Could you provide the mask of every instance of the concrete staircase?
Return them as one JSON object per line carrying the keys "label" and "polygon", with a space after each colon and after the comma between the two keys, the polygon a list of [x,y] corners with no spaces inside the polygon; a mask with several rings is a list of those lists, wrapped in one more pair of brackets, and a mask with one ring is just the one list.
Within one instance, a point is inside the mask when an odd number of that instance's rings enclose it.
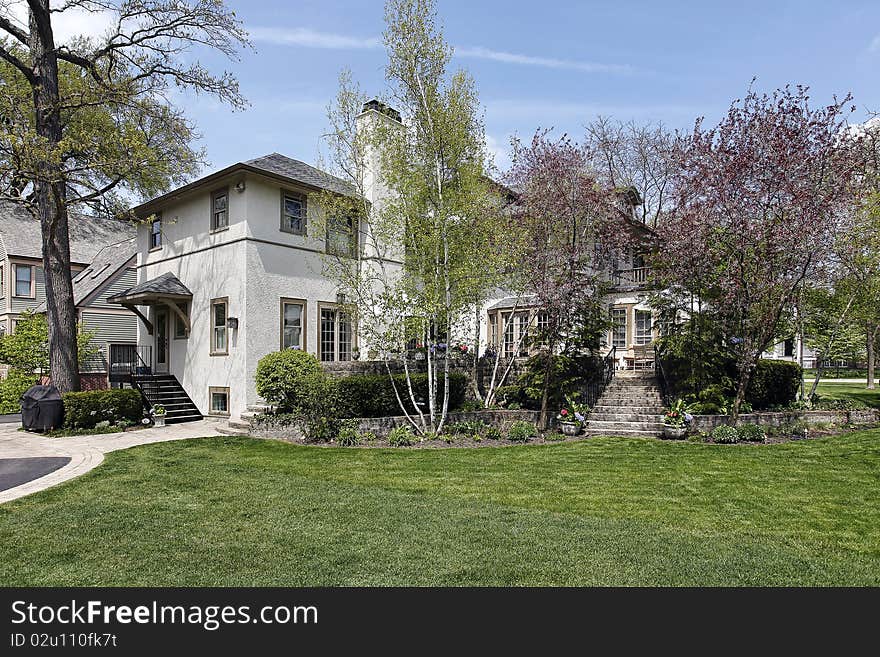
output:
{"label": "concrete staircase", "polygon": [[140,391],[150,406],[162,405],[166,410],[166,424],[172,424],[202,420],[203,416],[174,375],[167,374],[159,375],[145,374],[132,377],[132,382]]}
{"label": "concrete staircase", "polygon": [[588,418],[585,428],[586,433],[592,435],[636,436],[660,436],[663,431],[663,415],[665,411],[662,400],[662,393],[653,373],[629,372],[618,372],[602,393]]}

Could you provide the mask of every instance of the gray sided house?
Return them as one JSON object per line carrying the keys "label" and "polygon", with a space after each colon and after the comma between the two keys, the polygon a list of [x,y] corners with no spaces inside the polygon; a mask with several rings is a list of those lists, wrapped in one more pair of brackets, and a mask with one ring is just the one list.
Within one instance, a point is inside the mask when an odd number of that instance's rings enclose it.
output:
{"label": "gray sided house", "polygon": [[[122,346],[135,344],[137,339],[137,319],[132,313],[106,301],[108,297],[133,285],[136,281],[135,227],[125,222],[70,213],[70,243],[74,298],[80,323],[94,334],[93,343],[99,351],[83,368],[83,388],[108,387],[108,365],[112,350]],[[40,225],[27,210],[13,203],[1,202],[0,207],[0,332],[14,332],[16,320],[26,311],[45,312],[45,282],[42,264]]]}

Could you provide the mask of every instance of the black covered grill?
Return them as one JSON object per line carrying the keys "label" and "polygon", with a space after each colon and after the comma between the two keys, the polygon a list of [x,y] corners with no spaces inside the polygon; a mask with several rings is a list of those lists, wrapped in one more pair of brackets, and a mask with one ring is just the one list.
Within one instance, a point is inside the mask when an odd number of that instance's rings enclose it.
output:
{"label": "black covered grill", "polygon": [[61,394],[54,385],[35,385],[28,389],[21,398],[22,420],[22,425],[25,430],[43,432],[60,428],[63,422],[63,404]]}

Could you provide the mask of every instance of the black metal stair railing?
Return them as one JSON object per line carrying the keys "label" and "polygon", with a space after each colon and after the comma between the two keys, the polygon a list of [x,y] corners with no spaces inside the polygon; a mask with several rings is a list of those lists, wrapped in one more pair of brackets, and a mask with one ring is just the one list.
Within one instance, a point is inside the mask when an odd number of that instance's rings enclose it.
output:
{"label": "black metal stair railing", "polygon": [[153,377],[152,365],[152,347],[148,345],[111,345],[110,354],[110,381],[117,383],[127,383],[140,392],[143,399],[145,408],[150,409],[158,391],[158,383]]}
{"label": "black metal stair railing", "polygon": [[598,377],[594,377],[591,381],[587,383],[582,392],[581,402],[592,409],[595,405],[604,390],[612,382],[616,368],[616,347],[612,346],[608,353],[605,357],[601,359],[601,371]]}
{"label": "black metal stair railing", "polygon": [[663,351],[662,344],[655,345],[655,355],[654,362],[655,376],[661,391],[662,401],[664,406],[669,407],[672,401],[671,389],[667,378],[666,371],[663,365]]}

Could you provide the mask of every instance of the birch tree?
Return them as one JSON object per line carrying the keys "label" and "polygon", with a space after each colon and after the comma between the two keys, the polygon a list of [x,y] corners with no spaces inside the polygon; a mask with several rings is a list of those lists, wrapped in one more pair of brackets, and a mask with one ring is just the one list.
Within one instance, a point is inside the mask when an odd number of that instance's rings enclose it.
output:
{"label": "birch tree", "polygon": [[[385,113],[367,129],[356,119],[366,98],[346,73],[342,75],[339,95],[330,112],[330,151],[335,170],[353,183],[350,198],[321,196],[327,225],[338,225],[351,216],[357,217],[359,250],[355,257],[329,257],[326,267],[356,308],[359,334],[379,353],[389,373],[400,362],[406,374],[407,385],[396,391],[401,408],[414,429],[423,434],[442,431],[448,414],[450,360],[446,353],[455,329],[477,300],[484,297],[498,268],[492,264],[497,250],[492,239],[504,238],[493,230],[496,202],[486,175],[485,134],[474,82],[465,71],[447,72],[453,49],[445,42],[432,0],[389,0],[386,4],[384,42],[388,54],[386,100],[400,115]],[[426,408],[418,402],[411,383],[411,365],[403,353],[406,340],[413,338],[425,346],[425,367],[428,379]],[[365,181],[370,177],[385,190],[379,202],[371,203]]]}

